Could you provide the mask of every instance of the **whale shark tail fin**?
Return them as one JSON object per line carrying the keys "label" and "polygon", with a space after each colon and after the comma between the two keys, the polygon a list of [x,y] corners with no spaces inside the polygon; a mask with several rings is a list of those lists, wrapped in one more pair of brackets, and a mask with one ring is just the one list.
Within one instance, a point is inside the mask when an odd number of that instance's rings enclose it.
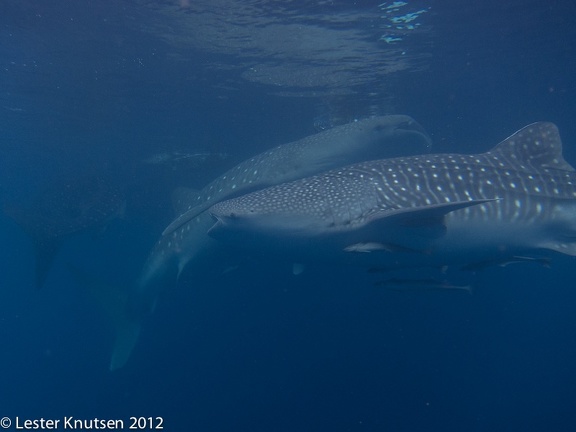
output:
{"label": "whale shark tail fin", "polygon": [[133,350],[136,345],[140,333],[141,321],[128,315],[126,306],[128,295],[128,291],[126,287],[109,283],[98,278],[82,269],[76,266],[69,264],[69,270],[77,283],[85,288],[87,292],[101,308],[106,316],[109,325],[114,335],[114,343],[109,368],[112,371],[122,368],[128,361]]}
{"label": "whale shark tail fin", "polygon": [[110,361],[109,368],[112,371],[122,368],[127,363],[139,337],[141,326],[141,322],[125,317],[126,319],[121,324],[116,326],[115,333],[115,340]]}
{"label": "whale shark tail fin", "polygon": [[12,202],[4,202],[2,205],[2,211],[16,223],[31,238],[34,249],[35,261],[35,285],[37,289],[41,289],[47,278],[55,258],[61,246],[63,237],[50,232],[41,222],[42,222],[35,214]]}

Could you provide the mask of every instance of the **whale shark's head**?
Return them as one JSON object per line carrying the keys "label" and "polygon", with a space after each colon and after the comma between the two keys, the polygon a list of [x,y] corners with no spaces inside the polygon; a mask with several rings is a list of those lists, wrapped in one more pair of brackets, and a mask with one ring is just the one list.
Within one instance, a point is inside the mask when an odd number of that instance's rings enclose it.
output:
{"label": "whale shark's head", "polygon": [[295,237],[301,238],[314,235],[328,228],[331,222],[317,215],[304,212],[297,215],[281,211],[268,211],[258,207],[257,203],[253,206],[248,203],[243,203],[236,199],[223,202],[211,207],[210,214],[215,222],[208,232],[210,236],[216,239],[224,239],[228,240],[237,239],[253,240],[257,238],[273,236],[277,239]]}
{"label": "whale shark's head", "polygon": [[354,176],[350,175],[347,169],[338,170],[274,186],[215,204],[209,211],[216,222],[208,233],[213,237],[218,238],[241,235],[248,232],[255,237],[264,235],[279,238],[316,237],[341,231],[363,223],[366,216],[366,211],[375,207],[378,197],[370,183],[365,181],[365,174],[353,172]]}

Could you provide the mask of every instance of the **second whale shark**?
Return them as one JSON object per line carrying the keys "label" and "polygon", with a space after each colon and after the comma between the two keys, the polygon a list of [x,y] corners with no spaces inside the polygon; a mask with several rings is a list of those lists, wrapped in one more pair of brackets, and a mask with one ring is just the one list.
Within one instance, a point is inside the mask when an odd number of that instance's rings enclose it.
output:
{"label": "second whale shark", "polygon": [[136,342],[141,321],[153,311],[159,293],[173,284],[183,268],[190,264],[202,267],[205,258],[210,258],[212,252],[218,253],[218,260],[223,252],[218,243],[208,236],[207,232],[212,224],[212,218],[205,210],[221,200],[276,184],[300,178],[333,168],[359,161],[402,154],[413,154],[427,151],[432,143],[423,128],[408,115],[388,115],[368,118],[356,121],[292,142],[275,147],[246,160],[214,180],[197,194],[179,194],[185,199],[177,204],[182,210],[180,216],[168,226],[154,247],[145,263],[138,282],[128,297],[126,308],[127,317],[117,317],[115,321],[121,324],[116,329],[117,337],[110,365],[110,369],[117,369],[126,363]]}
{"label": "second whale shark", "polygon": [[272,148],[239,164],[210,183],[198,195],[187,196],[178,206],[184,209],[183,213],[167,227],[146,261],[139,283],[132,296],[129,307],[132,314],[145,315],[151,311],[159,291],[182,271],[184,267],[201,253],[209,250],[212,239],[206,234],[212,223],[211,216],[204,211],[214,204],[228,197],[318,173],[328,169],[371,158],[426,151],[430,146],[430,141],[421,126],[407,115],[391,115],[368,118],[337,127],[302,139]]}

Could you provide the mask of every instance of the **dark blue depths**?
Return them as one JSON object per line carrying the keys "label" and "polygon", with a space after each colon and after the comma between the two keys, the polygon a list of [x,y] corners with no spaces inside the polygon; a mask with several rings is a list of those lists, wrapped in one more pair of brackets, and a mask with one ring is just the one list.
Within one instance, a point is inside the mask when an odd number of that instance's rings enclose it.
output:
{"label": "dark blue depths", "polygon": [[[576,425],[576,326],[573,258],[557,257],[550,268],[523,263],[481,272],[472,292],[396,292],[372,285],[377,276],[360,270],[329,267],[311,268],[295,278],[284,264],[251,262],[230,273],[207,270],[201,276],[185,271],[177,287],[167,290],[145,327],[129,365],[114,373],[107,372],[112,336],[98,308],[66,271],[71,262],[121,286],[134,282],[149,249],[171,217],[169,191],[183,183],[198,187],[239,161],[270,146],[314,133],[319,116],[317,99],[272,96],[265,86],[244,85],[225,97],[208,84],[234,79],[232,72],[208,73],[197,65],[218,60],[219,54],[206,54],[185,65],[171,61],[167,39],[143,34],[126,22],[152,19],[136,2],[105,2],[93,9],[63,3],[60,9],[31,4],[23,9],[8,1],[1,16],[2,93],[0,187],[3,201],[31,201],[47,180],[87,173],[101,175],[122,186],[128,204],[126,217],[112,221],[105,229],[81,233],[63,243],[43,290],[35,291],[31,241],[10,218],[1,214],[0,331],[0,416],[27,418],[97,418],[164,417],[165,430],[218,431],[486,431],[571,431]],[[436,151],[483,152],[530,121],[549,120],[560,126],[567,160],[576,164],[576,84],[576,34],[569,18],[576,11],[570,2],[498,2],[464,9],[455,2],[429,2],[433,41],[425,70],[394,75],[394,110],[411,115],[431,133]],[[181,150],[224,153],[230,156],[193,169],[177,165],[144,166],[138,162],[153,154]],[[357,99],[349,110],[368,115]],[[378,5],[359,1],[359,10]]]}

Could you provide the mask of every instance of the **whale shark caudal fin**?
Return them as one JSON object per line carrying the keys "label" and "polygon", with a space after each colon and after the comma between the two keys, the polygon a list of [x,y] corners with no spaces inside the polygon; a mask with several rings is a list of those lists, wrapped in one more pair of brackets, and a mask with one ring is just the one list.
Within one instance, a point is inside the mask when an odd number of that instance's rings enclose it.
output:
{"label": "whale shark caudal fin", "polygon": [[137,322],[133,320],[126,319],[121,325],[117,325],[116,328],[115,340],[111,357],[109,368],[112,371],[122,368],[127,362],[138,340],[140,332],[141,326],[140,322]]}
{"label": "whale shark caudal fin", "polygon": [[114,334],[114,343],[109,368],[112,372],[124,366],[127,362],[137,342],[140,333],[141,323],[140,321],[129,316],[126,311],[126,305],[128,293],[126,287],[120,286],[116,286],[96,278],[92,275],[81,269],[73,265],[69,265],[69,270],[78,284],[83,286],[91,297],[100,305]]}
{"label": "whale shark caudal fin", "polygon": [[8,204],[4,203],[2,209],[5,214],[17,223],[28,236],[31,239],[35,258],[35,286],[38,290],[44,285],[55,258],[62,245],[62,238],[52,236],[42,228],[38,222],[25,210],[13,204]]}
{"label": "whale shark caudal fin", "polygon": [[61,242],[57,239],[52,239],[48,238],[44,239],[36,238],[32,238],[35,257],[35,285],[37,289],[42,288],[47,278],[55,258],[61,246]]}

